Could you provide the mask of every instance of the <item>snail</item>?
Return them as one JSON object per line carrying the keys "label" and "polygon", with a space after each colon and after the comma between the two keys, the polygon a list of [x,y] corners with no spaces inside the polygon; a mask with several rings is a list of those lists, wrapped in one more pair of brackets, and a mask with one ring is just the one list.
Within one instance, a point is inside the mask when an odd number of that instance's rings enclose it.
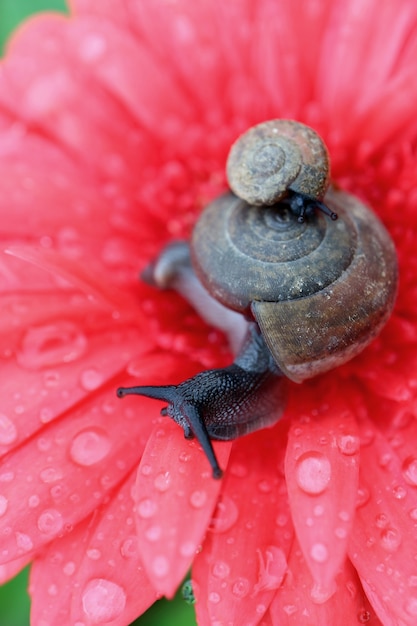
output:
{"label": "snail", "polygon": [[321,138],[312,128],[292,120],[277,119],[265,122],[251,128],[237,139],[230,149],[226,167],[228,182],[233,192],[252,206],[272,205],[282,201],[287,202],[298,216],[300,222],[304,221],[304,215],[311,209],[317,208],[325,213],[333,220],[337,219],[337,214],[329,209],[322,201],[329,184],[330,176],[330,160],[327,148]]}
{"label": "snail", "polygon": [[[286,378],[298,383],[329,371],[353,358],[375,338],[390,316],[397,292],[397,261],[393,241],[376,215],[354,196],[329,186],[329,157],[323,142],[312,129],[291,120],[272,120],[252,128],[232,146],[227,166],[227,175],[231,189],[206,207],[195,226],[190,243],[177,242],[164,249],[156,261],[148,267],[143,277],[157,287],[177,289],[208,320],[228,332],[237,354],[233,363],[226,368],[204,371],[176,386],[140,386],[117,389],[118,396],[137,394],[163,400],[169,405],[160,412],[170,417],[183,428],[185,437],[197,437],[208,459],[215,479],[223,476],[212,445],[211,439],[228,440],[274,424],[285,410]],[[291,159],[297,151],[292,144],[297,137],[308,145],[301,151],[302,162],[298,170],[286,167],[287,150]],[[285,183],[276,175],[271,154],[282,165]],[[247,163],[256,163],[255,173]]]}

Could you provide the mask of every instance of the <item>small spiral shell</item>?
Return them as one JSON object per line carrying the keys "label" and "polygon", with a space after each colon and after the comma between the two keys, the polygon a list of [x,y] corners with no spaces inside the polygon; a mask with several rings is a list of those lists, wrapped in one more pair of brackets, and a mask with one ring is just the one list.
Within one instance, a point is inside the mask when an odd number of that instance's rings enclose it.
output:
{"label": "small spiral shell", "polygon": [[252,205],[272,205],[282,199],[291,191],[296,192],[316,200],[322,199],[329,184],[329,157],[327,149],[319,135],[311,128],[295,121],[278,119],[265,122],[253,127],[239,137],[230,150],[226,168],[228,181],[231,189],[237,196]]}
{"label": "small spiral shell", "polygon": [[229,193],[212,203],[203,213],[194,230],[191,248],[193,264],[198,277],[210,294],[225,305],[257,321],[266,343],[276,362],[285,375],[298,382],[334,368],[359,353],[378,333],[390,315],[396,295],[397,281],[397,264],[394,246],[387,232],[375,215],[353,196],[339,191],[329,190],[324,200],[328,206],[340,215],[337,221],[328,220],[323,214],[315,214],[306,222],[300,224],[292,211],[282,204],[266,207],[251,206]]}

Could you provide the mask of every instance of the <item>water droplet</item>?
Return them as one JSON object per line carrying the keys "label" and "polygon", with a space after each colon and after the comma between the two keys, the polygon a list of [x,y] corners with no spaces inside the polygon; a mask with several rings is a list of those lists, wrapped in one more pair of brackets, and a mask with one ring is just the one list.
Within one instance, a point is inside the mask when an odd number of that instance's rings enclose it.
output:
{"label": "water droplet", "polygon": [[159,540],[161,535],[162,531],[161,527],[158,525],[152,525],[146,529],[145,534],[146,539],[151,542],[155,542]]}
{"label": "water droplet", "polygon": [[417,456],[410,456],[404,460],[402,467],[402,472],[405,480],[409,485],[417,486]]}
{"label": "water droplet", "polygon": [[356,454],[359,450],[360,446],[360,441],[359,437],[352,435],[340,435],[337,439],[337,444],[339,449],[342,454],[349,456]]}
{"label": "water droplet", "polygon": [[362,488],[358,488],[357,495],[357,500],[356,504],[357,508],[363,506],[369,501],[370,497],[370,493],[368,489],[364,487]]}
{"label": "water droplet", "polygon": [[148,519],[154,516],[158,509],[157,502],[149,498],[146,498],[137,503],[136,508],[138,515],[144,519]]}
{"label": "water droplet", "polygon": [[112,446],[111,441],[105,431],[98,429],[87,429],[89,430],[82,431],[75,436],[70,447],[70,455],[73,461],[79,465],[84,466],[91,466],[103,460],[108,454]]}
{"label": "water droplet", "polygon": [[33,542],[31,538],[27,534],[19,532],[16,532],[15,535],[16,543],[19,549],[25,552],[30,552],[33,548]]}
{"label": "water droplet", "polygon": [[82,600],[83,611],[93,624],[97,624],[109,622],[118,618],[125,609],[126,601],[126,594],[121,586],[109,580],[108,579],[91,579],[83,591]]}
{"label": "water droplet", "polygon": [[151,566],[154,573],[157,577],[161,578],[167,576],[170,570],[170,567],[168,559],[165,556],[161,555],[156,557],[152,561]]}
{"label": "water droplet", "polygon": [[250,590],[250,581],[246,578],[240,577],[232,584],[232,592],[234,596],[239,598],[243,598],[247,596]]}
{"label": "water droplet", "polygon": [[417,508],[414,508],[410,510],[409,513],[410,516],[413,521],[417,521]]}
{"label": "water droplet", "polygon": [[70,576],[74,574],[76,567],[74,562],[70,561],[66,563],[63,568],[63,573],[68,576]]}
{"label": "water droplet", "polygon": [[99,549],[95,548],[89,548],[86,552],[87,557],[92,560],[99,560],[101,557],[101,552]]}
{"label": "water droplet", "polygon": [[126,558],[131,558],[137,555],[137,550],[138,542],[136,536],[131,536],[124,540],[120,548],[121,555]]}
{"label": "water droplet", "polygon": [[230,566],[224,561],[219,560],[215,563],[212,568],[212,574],[217,578],[223,579],[228,577],[230,573]]}
{"label": "water droplet", "polygon": [[331,478],[331,468],[330,461],[321,453],[312,451],[301,455],[296,464],[296,479],[300,488],[308,494],[315,495],[321,494],[327,487]]}
{"label": "water droplet", "polygon": [[107,49],[107,42],[101,33],[95,33],[91,32],[79,40],[79,54],[81,59],[87,63],[91,63],[100,60]]}
{"label": "water droplet", "polygon": [[85,370],[81,374],[80,381],[81,385],[85,391],[93,391],[99,388],[103,381],[103,375],[94,368],[90,368]]}
{"label": "water droplet", "polygon": [[382,513],[378,515],[377,514],[375,521],[377,527],[380,528],[385,528],[388,526],[389,522],[388,516],[383,513]]}
{"label": "water droplet", "polygon": [[172,480],[172,479],[171,475],[169,471],[165,472],[164,472],[157,475],[154,481],[154,485],[157,490],[158,491],[162,493],[168,490],[171,484]]}
{"label": "water droplet", "polygon": [[63,473],[61,469],[59,468],[49,467],[45,467],[40,473],[40,478],[42,482],[46,483],[50,483],[55,482],[62,479],[63,477]]}
{"label": "water droplet", "polygon": [[197,548],[197,547],[194,542],[189,541],[181,544],[179,548],[180,555],[186,558],[190,557],[196,554]]}
{"label": "water droplet", "polygon": [[371,613],[368,611],[364,609],[365,610],[361,610],[358,614],[358,622],[361,624],[365,624],[369,622],[371,618]]}
{"label": "water droplet", "polygon": [[406,600],[404,604],[404,608],[406,612],[409,615],[413,617],[417,617],[417,597],[415,596],[411,596],[406,599]]}
{"label": "water droplet", "polygon": [[27,330],[21,342],[20,347],[17,353],[17,360],[20,366],[27,369],[37,369],[70,362],[79,359],[85,352],[87,345],[87,340],[85,336],[81,331],[74,323],[66,321],[60,321],[53,324],[34,327]]}
{"label": "water droplet", "polygon": [[40,500],[39,496],[35,494],[35,495],[30,496],[28,499],[28,504],[30,508],[35,508],[40,505]]}
{"label": "water droplet", "polygon": [[0,412],[0,444],[5,445],[9,445],[13,443],[17,438],[17,431],[16,427],[10,418],[4,414]]}
{"label": "water droplet", "polygon": [[213,604],[217,604],[220,602],[221,598],[220,594],[219,594],[216,592],[210,592],[208,598],[209,602],[210,602]]}
{"label": "water droplet", "polygon": [[219,533],[228,531],[237,521],[239,513],[237,506],[231,498],[227,496],[221,496],[209,525],[209,530]]}
{"label": "water droplet", "polygon": [[323,563],[327,561],[329,554],[328,549],[324,544],[320,543],[317,543],[313,544],[310,551],[310,555],[312,559],[318,563]]}
{"label": "water droplet", "polygon": [[64,521],[62,515],[60,512],[54,509],[46,509],[39,517],[37,523],[38,529],[43,533],[50,535],[56,535],[63,529]]}
{"label": "water droplet", "polygon": [[205,491],[201,490],[197,490],[197,491],[192,492],[190,496],[190,503],[193,507],[197,509],[201,508],[206,504],[207,500],[207,494]]}
{"label": "water droplet", "polygon": [[2,495],[0,495],[0,517],[4,515],[6,512],[8,505],[8,501],[6,497]]}
{"label": "water droplet", "polygon": [[270,481],[266,480],[263,480],[258,483],[258,488],[260,492],[265,493],[269,493],[272,491],[273,487]]}
{"label": "water droplet", "polygon": [[397,529],[391,527],[387,528],[381,532],[381,544],[384,549],[388,552],[395,552],[398,548],[401,543],[402,538],[401,535]]}
{"label": "water droplet", "polygon": [[406,497],[407,493],[406,489],[404,487],[400,486],[395,486],[397,487],[393,487],[393,495],[395,499],[400,500],[404,499]]}
{"label": "water droplet", "polygon": [[312,601],[316,604],[322,604],[326,602],[333,595],[336,590],[334,584],[329,587],[325,587],[321,585],[316,583],[311,590],[310,594]]}

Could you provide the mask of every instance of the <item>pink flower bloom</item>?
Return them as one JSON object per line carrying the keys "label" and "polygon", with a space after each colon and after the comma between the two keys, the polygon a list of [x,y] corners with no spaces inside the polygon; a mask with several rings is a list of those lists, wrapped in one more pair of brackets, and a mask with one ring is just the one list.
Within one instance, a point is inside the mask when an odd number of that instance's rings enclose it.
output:
{"label": "pink flower bloom", "polygon": [[[417,263],[416,158],[417,142],[417,6],[413,0],[235,0],[71,0],[71,18],[46,14],[26,24],[14,37],[0,69],[0,203],[3,253],[0,258],[2,391],[0,422],[0,556],[3,581],[31,561],[32,626],[102,624],[126,626],[162,594],[171,597],[192,563],[198,624],[356,624],[413,625],[417,618],[417,419]],[[334,181],[371,204],[393,236],[398,249],[401,280],[397,306],[385,330],[362,355],[332,373],[291,389],[286,416],[272,429],[214,446],[226,478],[214,482],[206,459],[195,441],[186,441],[179,427],[159,414],[159,403],[140,397],[118,400],[114,391],[119,385],[176,383],[205,368],[223,366],[231,358],[223,335],[207,327],[177,294],[158,291],[137,280],[138,272],[173,238],[187,238],[202,206],[225,189],[224,166],[229,146],[239,133],[257,122],[276,117],[296,118],[318,129],[330,149]]]}

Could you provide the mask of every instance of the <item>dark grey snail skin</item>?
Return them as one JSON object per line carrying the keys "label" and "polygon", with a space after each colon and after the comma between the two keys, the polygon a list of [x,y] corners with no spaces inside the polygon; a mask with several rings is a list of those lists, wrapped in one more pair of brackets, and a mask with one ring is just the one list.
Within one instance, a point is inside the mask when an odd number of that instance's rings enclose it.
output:
{"label": "dark grey snail skin", "polygon": [[[348,361],[364,349],[380,331],[390,315],[395,301],[398,277],[396,253],[391,238],[375,214],[354,196],[328,187],[328,157],[315,133],[303,125],[287,120],[275,120],[245,134],[256,138],[255,145],[259,151],[248,188],[258,194],[259,178],[276,178],[274,158],[280,163],[286,161],[280,152],[284,145],[290,157],[298,151],[288,147],[288,135],[312,142],[303,152],[301,168],[295,168],[282,189],[270,191],[250,205],[232,179],[235,168],[247,168],[248,157],[244,149],[228,174],[230,184],[242,197],[229,192],[214,201],[204,210],[194,229],[190,246],[180,243],[169,246],[147,270],[145,278],[157,287],[177,289],[211,323],[230,333],[237,356],[233,364],[227,368],[203,372],[177,386],[120,388],[117,395],[138,394],[164,400],[169,404],[161,413],[169,416],[183,428],[186,437],[196,436],[208,458],[215,478],[222,476],[210,439],[231,439],[274,424],[284,411],[286,378],[299,382],[326,372]],[[271,146],[271,136],[279,135],[280,128],[284,136]],[[288,167],[283,167],[283,174],[288,175]],[[324,169],[320,174],[320,158]]]}

